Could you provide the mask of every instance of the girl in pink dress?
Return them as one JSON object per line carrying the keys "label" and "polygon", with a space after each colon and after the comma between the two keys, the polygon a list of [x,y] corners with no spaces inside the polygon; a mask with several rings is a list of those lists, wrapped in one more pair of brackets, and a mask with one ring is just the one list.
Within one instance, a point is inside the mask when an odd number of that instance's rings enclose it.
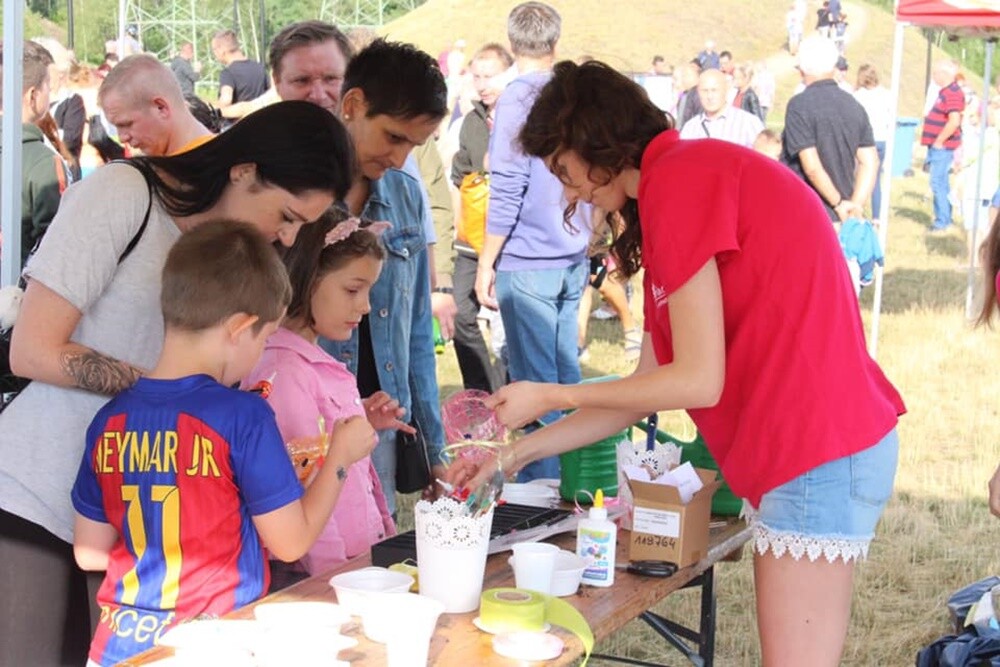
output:
{"label": "girl in pink dress", "polygon": [[[366,415],[376,430],[392,429],[413,430],[398,420],[403,410],[383,391],[361,400],[355,377],[344,364],[325,353],[316,342],[320,336],[333,340],[346,340],[370,308],[368,293],[380,274],[384,252],[378,238],[383,222],[365,226],[355,218],[339,222],[337,214],[327,214],[300,236],[295,245],[286,251],[283,258],[295,293],[281,327],[268,340],[260,361],[243,385],[251,387],[265,379],[270,383],[268,401],[275,413],[279,429],[286,442],[309,439],[321,440],[321,432],[328,431],[336,421],[353,415]],[[372,544],[395,534],[396,529],[385,502],[381,485],[369,456],[349,467],[327,526],[300,564],[308,574],[320,573],[369,550]]]}

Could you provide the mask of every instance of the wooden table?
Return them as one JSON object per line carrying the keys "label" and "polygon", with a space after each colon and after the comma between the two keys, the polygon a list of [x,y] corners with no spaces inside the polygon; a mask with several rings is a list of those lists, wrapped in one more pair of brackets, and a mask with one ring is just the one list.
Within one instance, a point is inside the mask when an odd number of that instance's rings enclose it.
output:
{"label": "wooden table", "polygon": [[[711,529],[709,556],[698,563],[683,569],[668,578],[648,578],[617,571],[614,585],[608,589],[582,586],[576,595],[564,598],[576,607],[588,621],[597,640],[607,637],[635,618],[641,618],[697,665],[711,666],[713,660],[715,621],[714,564],[738,552],[750,538],[751,530],[741,521],[731,520]],[[430,646],[430,662],[435,665],[462,667],[469,665],[508,666],[514,662],[493,653],[491,636],[476,629],[471,622],[478,612],[463,614],[442,614]],[[693,585],[702,587],[701,623],[698,632],[680,626],[647,610],[671,593]],[[308,579],[265,598],[259,602],[299,601],[303,600],[336,601],[336,595],[327,582],[335,573],[370,566],[370,556],[354,558],[335,570]],[[340,652],[340,659],[363,665],[384,665],[386,661],[385,646],[366,640],[358,622],[345,625],[342,632],[357,639],[358,646]],[[484,589],[514,586],[513,573],[507,562],[507,552],[491,556],[487,562]],[[550,665],[572,665],[583,653],[583,646],[576,637],[561,628],[554,627],[552,631],[566,641],[566,648],[560,658],[546,663]],[[147,665],[171,655],[172,649],[157,647],[121,664],[128,666]],[[617,559],[618,563],[627,563],[628,531],[619,531]],[[575,546],[575,535],[567,534],[547,540],[571,551]],[[253,604],[230,613],[226,618],[253,619]],[[693,649],[681,642],[681,637],[697,645]]]}

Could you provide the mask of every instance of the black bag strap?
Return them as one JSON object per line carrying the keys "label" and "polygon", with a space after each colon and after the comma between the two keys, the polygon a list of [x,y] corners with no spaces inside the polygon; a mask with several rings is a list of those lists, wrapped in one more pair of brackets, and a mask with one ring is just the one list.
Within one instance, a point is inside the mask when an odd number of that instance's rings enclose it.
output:
{"label": "black bag strap", "polygon": [[123,164],[127,164],[138,170],[147,184],[149,195],[149,199],[147,206],[141,225],[120,256],[117,263],[120,265],[132,252],[138,244],[148,225],[153,199],[153,189],[152,184],[143,170],[130,160],[115,160],[111,163]]}

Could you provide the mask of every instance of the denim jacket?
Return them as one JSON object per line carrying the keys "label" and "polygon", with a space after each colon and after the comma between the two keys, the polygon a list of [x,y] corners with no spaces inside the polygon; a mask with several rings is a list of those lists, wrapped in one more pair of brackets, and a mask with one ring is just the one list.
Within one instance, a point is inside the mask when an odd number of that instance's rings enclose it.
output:
{"label": "denim jacket", "polygon": [[[370,293],[371,311],[368,318],[380,388],[397,400],[406,411],[403,421],[414,419],[426,440],[431,465],[439,463],[444,440],[440,409],[433,341],[429,269],[423,205],[419,183],[409,174],[390,168],[380,179],[371,182],[371,191],[362,213],[363,218],[374,221],[389,221],[393,225],[382,237],[386,255],[381,274]],[[349,367],[352,373],[357,374],[358,335],[356,330],[349,341],[321,341],[322,347]]]}

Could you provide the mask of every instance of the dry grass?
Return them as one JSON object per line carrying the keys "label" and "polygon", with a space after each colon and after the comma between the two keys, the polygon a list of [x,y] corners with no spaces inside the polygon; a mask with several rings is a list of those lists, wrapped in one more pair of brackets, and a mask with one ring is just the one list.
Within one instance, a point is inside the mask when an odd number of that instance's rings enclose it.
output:
{"label": "dry grass", "polygon": [[[843,664],[860,666],[912,664],[916,650],[949,630],[944,602],[951,592],[967,583],[1000,572],[1000,557],[995,546],[1000,526],[986,508],[986,482],[1000,458],[1000,426],[995,397],[1000,395],[1000,376],[991,364],[1000,343],[997,332],[973,330],[963,317],[965,274],[958,269],[963,262],[964,242],[960,232],[931,237],[926,234],[930,208],[927,179],[920,171],[915,177],[895,181],[878,360],[904,396],[910,412],[900,422],[901,455],[894,496],[879,527],[869,560],[858,571],[853,617]],[[692,5],[676,0],[618,5],[613,28],[608,27],[605,2],[582,0],[556,3],[564,17],[563,55],[570,57],[585,52],[626,68],[644,69],[651,53],[660,52],[675,63],[694,55],[708,36],[743,58],[768,58],[779,77],[779,100],[785,100],[795,83],[789,57],[780,55],[785,0],[758,0],[750,17],[744,2],[701,3],[696,11],[683,11]],[[482,3],[459,0],[431,0],[422,8],[386,28],[393,37],[413,40],[435,54],[455,37],[466,37],[471,47],[503,36],[504,17],[514,1]],[[753,665],[759,663],[749,559],[718,567],[718,665]],[[846,5],[861,33],[847,50],[852,67],[872,61],[888,79],[892,40],[891,16],[882,10],[860,3]],[[634,622],[598,646],[598,651],[680,664],[680,656],[667,648],[642,623]],[[622,335],[616,322],[592,322],[586,376],[629,372],[621,353]],[[920,116],[926,48],[915,30],[907,31],[901,104],[902,115]],[[698,593],[682,592],[657,605],[660,612],[693,624],[697,618]],[[453,352],[438,358],[442,397],[461,387]],[[690,435],[692,427],[683,415],[669,414],[660,419],[669,431]],[[861,296],[866,325],[870,324],[871,289]]]}

